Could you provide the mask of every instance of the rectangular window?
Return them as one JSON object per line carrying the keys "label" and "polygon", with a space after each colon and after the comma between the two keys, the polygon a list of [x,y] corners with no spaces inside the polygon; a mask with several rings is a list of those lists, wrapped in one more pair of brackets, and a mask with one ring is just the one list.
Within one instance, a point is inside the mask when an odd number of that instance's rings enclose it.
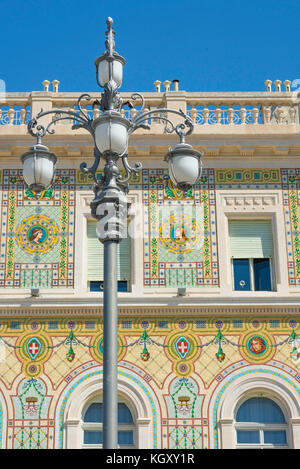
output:
{"label": "rectangular window", "polygon": [[162,329],[168,328],[169,324],[168,321],[160,320],[162,321],[158,321],[158,326],[161,330]]}
{"label": "rectangular window", "polygon": [[95,329],[95,325],[96,325],[95,321],[85,321],[85,328],[88,329]]}
{"label": "rectangular window", "polygon": [[[103,291],[103,281],[90,281],[89,284],[90,291],[96,292]],[[118,283],[117,288],[118,292],[128,292],[129,290],[129,282],[125,281],[118,281]]]}
{"label": "rectangular window", "polygon": [[14,321],[10,323],[10,329],[20,329],[21,327],[21,323],[19,322]]}
{"label": "rectangular window", "polygon": [[122,321],[122,328],[125,329],[131,329],[132,327],[132,322],[130,321]]}
{"label": "rectangular window", "polygon": [[273,291],[272,267],[273,246],[271,221],[263,220],[231,220],[229,223],[230,253],[232,261],[233,287],[235,291]]}
{"label": "rectangular window", "polygon": [[48,328],[54,330],[54,329],[58,329],[58,322],[56,321],[49,321],[48,326]]}
{"label": "rectangular window", "polygon": [[[96,233],[96,220],[87,220],[87,227],[88,249],[88,278],[90,291],[103,291],[103,279],[104,257],[104,248],[102,243],[98,239]],[[126,292],[130,290],[131,254],[130,238],[129,237],[123,239],[118,245],[118,292]]]}
{"label": "rectangular window", "polygon": [[201,329],[205,329],[206,327],[206,321],[204,320],[200,320],[196,321],[196,328]]}
{"label": "rectangular window", "polygon": [[281,445],[285,445],[287,444],[286,435],[286,431],[282,430],[265,430],[264,433],[264,443],[266,444]]}
{"label": "rectangular window", "polygon": [[237,443],[242,444],[256,444],[260,442],[259,431],[257,430],[237,430]]}
{"label": "rectangular window", "polygon": [[233,328],[242,328],[243,326],[243,321],[241,320],[233,320]]}
{"label": "rectangular window", "polygon": [[280,320],[270,320],[270,323],[269,321],[270,328],[280,328]]}

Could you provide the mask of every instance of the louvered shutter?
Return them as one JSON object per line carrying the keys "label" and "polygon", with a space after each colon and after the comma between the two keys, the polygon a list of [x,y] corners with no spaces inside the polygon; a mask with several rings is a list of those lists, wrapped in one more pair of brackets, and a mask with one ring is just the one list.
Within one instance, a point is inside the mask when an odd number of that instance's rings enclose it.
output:
{"label": "louvered shutter", "polygon": [[[103,281],[104,250],[103,245],[98,239],[96,233],[96,221],[92,220],[91,222],[90,219],[87,223],[88,253],[88,281]],[[130,238],[128,237],[122,240],[118,245],[118,280],[123,280],[130,281],[130,260],[131,256],[130,249]]]}
{"label": "louvered shutter", "polygon": [[268,258],[272,257],[273,253],[272,225],[271,221],[265,220],[231,220],[229,223],[230,251],[231,258]]}

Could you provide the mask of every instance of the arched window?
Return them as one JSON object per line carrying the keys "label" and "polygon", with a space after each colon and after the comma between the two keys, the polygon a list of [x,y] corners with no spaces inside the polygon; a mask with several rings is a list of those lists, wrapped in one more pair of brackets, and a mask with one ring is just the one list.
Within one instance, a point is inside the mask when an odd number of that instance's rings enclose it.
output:
{"label": "arched window", "polygon": [[268,398],[262,397],[254,397],[247,400],[237,409],[235,421],[236,437],[236,448],[288,448],[287,425],[283,411],[276,402]]}
{"label": "arched window", "polygon": [[[83,430],[83,448],[102,448],[103,412],[103,404],[100,402],[91,402],[84,412],[82,428]],[[135,421],[131,411],[127,405],[123,402],[118,402],[118,444],[120,448],[135,448]]]}

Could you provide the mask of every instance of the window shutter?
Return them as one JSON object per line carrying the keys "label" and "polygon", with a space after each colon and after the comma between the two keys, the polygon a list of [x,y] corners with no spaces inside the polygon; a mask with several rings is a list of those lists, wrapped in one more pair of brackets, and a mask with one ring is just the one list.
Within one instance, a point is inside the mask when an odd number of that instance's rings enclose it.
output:
{"label": "window shutter", "polygon": [[[104,253],[104,248],[102,243],[98,239],[96,233],[96,221],[88,221],[87,224],[88,252],[88,281],[103,281]],[[130,260],[131,256],[130,249],[130,239],[129,236],[123,239],[118,245],[118,280],[123,280],[130,281]]]}
{"label": "window shutter", "polygon": [[231,220],[229,223],[230,251],[231,258],[269,258],[273,256],[272,227],[271,221],[265,220]]}

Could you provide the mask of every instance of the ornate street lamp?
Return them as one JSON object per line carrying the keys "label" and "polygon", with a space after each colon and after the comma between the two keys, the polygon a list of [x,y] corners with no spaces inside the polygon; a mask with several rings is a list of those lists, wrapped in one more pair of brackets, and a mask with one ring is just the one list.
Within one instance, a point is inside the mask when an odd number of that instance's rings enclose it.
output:
{"label": "ornate street lamp", "polygon": [[[93,106],[100,105],[101,115],[94,120],[82,108],[81,101],[93,99],[87,94],[81,95],[77,103],[79,112],[56,109],[41,112],[27,123],[29,133],[37,138],[37,144],[22,156],[24,181],[27,186],[38,194],[52,185],[54,180],[56,156],[40,143],[43,136],[54,133],[53,125],[59,121],[67,119],[73,121],[73,129],[83,128],[90,132],[94,142],[94,164],[88,169],[86,162],[80,165],[81,170],[92,175],[95,184],[93,189],[95,196],[91,204],[91,215],[98,220],[96,229],[99,240],[104,244],[103,337],[103,448],[110,449],[117,448],[118,424],[117,419],[118,400],[117,385],[118,320],[117,301],[117,245],[126,232],[127,210],[128,206],[127,197],[129,176],[132,172],[137,173],[143,166],[137,162],[133,168],[128,164],[128,141],[131,134],[138,128],[150,129],[149,123],[154,119],[165,122],[165,133],[176,133],[181,141],[169,151],[165,159],[169,164],[170,177],[179,189],[186,191],[197,183],[201,175],[201,153],[185,142],[185,137],[193,132],[193,125],[191,119],[181,111],[161,108],[144,112],[144,97],[136,92],[131,97],[132,101],[141,100],[141,107],[133,119],[123,118],[121,112],[123,107],[129,103],[123,103],[118,90],[122,83],[124,60],[115,50],[113,23],[112,19],[108,17],[105,43],[106,49],[105,53],[95,60],[97,82],[104,90],[100,100],[93,101]],[[104,161],[104,175],[99,179],[95,178],[101,157]],[[38,123],[40,119],[51,114],[53,119],[46,127]],[[181,117],[182,122],[176,125],[169,118],[170,113]],[[126,176],[122,178],[118,165],[120,158]]]}

